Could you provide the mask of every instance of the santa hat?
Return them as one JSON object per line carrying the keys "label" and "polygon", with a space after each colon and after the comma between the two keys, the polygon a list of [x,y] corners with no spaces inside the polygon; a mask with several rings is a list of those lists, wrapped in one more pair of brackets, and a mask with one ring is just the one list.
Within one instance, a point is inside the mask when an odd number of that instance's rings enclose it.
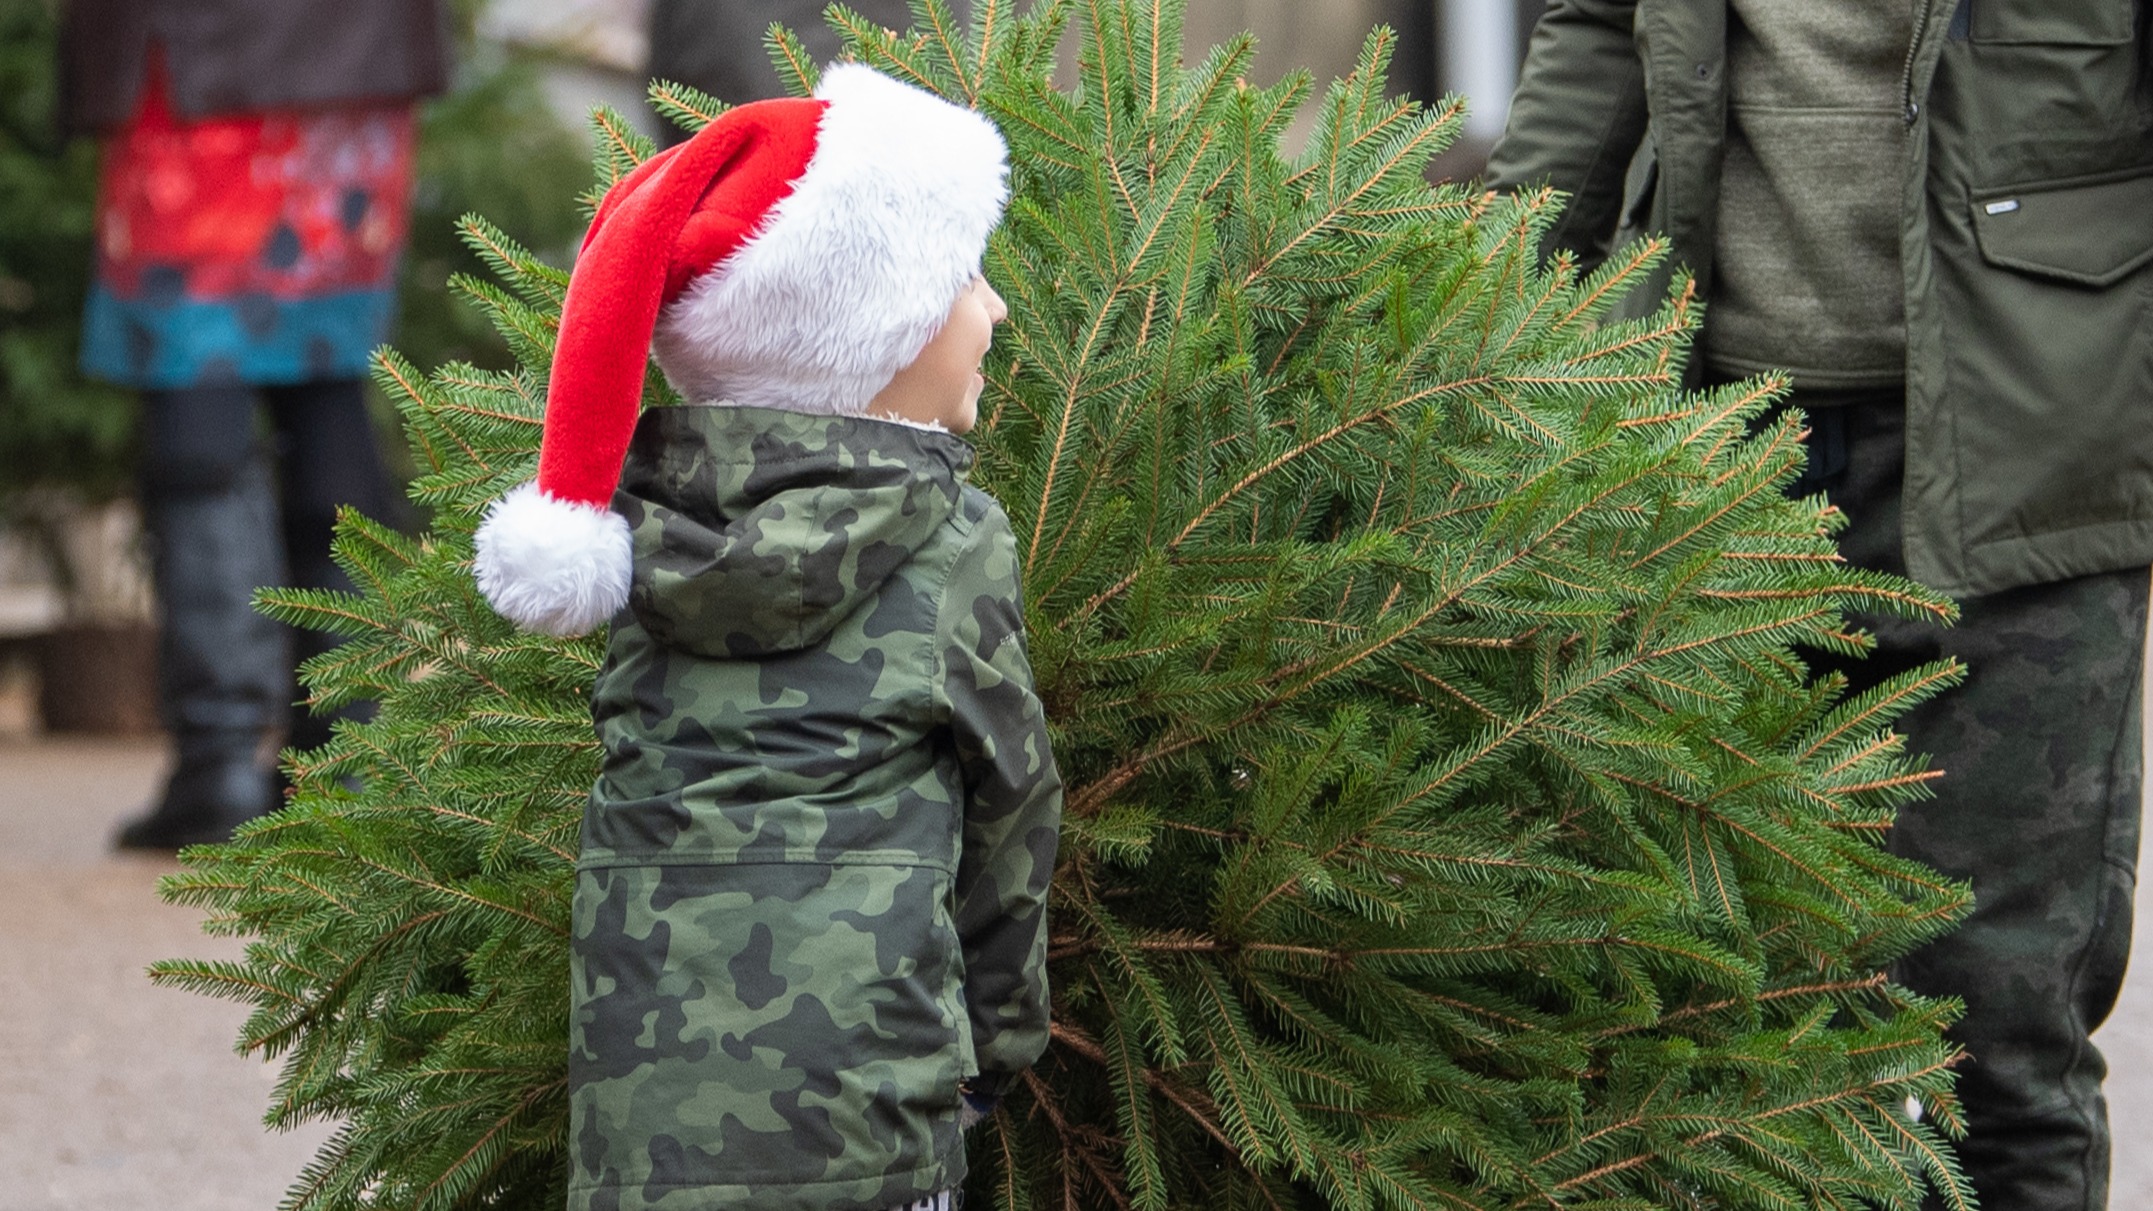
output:
{"label": "santa hat", "polygon": [[820,414],[855,415],[929,342],[975,274],[1006,199],[1006,149],[996,128],[982,116],[856,64],[830,67],[812,99],[769,100],[732,108],[683,144],[654,156],[606,193],[570,277],[551,374],[537,478],[494,502],[477,534],[475,569],[480,589],[498,612],[526,629],[556,635],[580,635],[612,617],[628,596],[632,549],[626,521],[609,508],[637,416],[649,351],[676,390],[693,402],[767,406]]}

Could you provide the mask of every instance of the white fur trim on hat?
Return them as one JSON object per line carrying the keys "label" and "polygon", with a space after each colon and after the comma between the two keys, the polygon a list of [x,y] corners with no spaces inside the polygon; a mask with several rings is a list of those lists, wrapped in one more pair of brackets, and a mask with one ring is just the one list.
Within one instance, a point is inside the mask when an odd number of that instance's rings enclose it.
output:
{"label": "white fur trim on hat", "polygon": [[675,389],[690,400],[775,407],[820,414],[856,414],[931,340],[978,269],[988,236],[999,221],[1007,198],[1007,153],[999,132],[984,116],[856,64],[838,64],[826,71],[815,95],[826,102],[813,156],[792,191],[772,208],[765,228],[720,265],[696,280],[659,318],[653,344],[659,365]]}
{"label": "white fur trim on hat", "polygon": [[561,637],[583,635],[610,619],[628,600],[633,547],[626,519],[607,508],[560,500],[543,494],[534,483],[525,483],[491,505],[475,536],[475,574],[481,592],[497,612],[524,629]]}

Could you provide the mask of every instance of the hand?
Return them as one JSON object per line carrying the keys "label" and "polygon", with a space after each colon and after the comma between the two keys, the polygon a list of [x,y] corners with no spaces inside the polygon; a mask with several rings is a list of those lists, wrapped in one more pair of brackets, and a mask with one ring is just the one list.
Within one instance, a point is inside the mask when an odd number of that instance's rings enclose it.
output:
{"label": "hand", "polygon": [[961,1103],[958,1122],[961,1131],[968,1131],[982,1121],[993,1114],[999,1102],[999,1095],[976,1090],[967,1085],[960,1085]]}

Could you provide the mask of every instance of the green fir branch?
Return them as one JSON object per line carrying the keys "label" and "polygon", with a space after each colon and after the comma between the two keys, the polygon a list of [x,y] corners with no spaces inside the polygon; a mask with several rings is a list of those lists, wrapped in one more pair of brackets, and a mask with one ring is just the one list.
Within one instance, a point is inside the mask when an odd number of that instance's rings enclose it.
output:
{"label": "green fir branch", "polygon": [[[1055,1017],[1048,1054],[972,1139],[972,1197],[992,1208],[1910,1209],[1930,1186],[1963,1205],[1948,1004],[1914,997],[1878,973],[1964,914],[1967,889],[1881,847],[1895,811],[1929,794],[1934,775],[1889,729],[1962,675],[1954,665],[1909,671],[1857,696],[1807,673],[1805,651],[1861,652],[1854,611],[1948,622],[1948,601],[1838,559],[1824,503],[1786,500],[1802,432],[1775,377],[1689,394],[1678,385],[1699,311],[1686,277],[1652,308],[1631,298],[1666,254],[1648,240],[1585,275],[1536,253],[1560,206],[1552,193],[1476,196],[1422,176],[1463,116],[1384,95],[1391,33],[1371,34],[1351,74],[1322,93],[1305,149],[1289,160],[1280,139],[1314,89],[1304,73],[1251,87],[1254,40],[1238,36],[1189,61],[1180,0],[975,0],[967,28],[942,0],[916,0],[911,31],[887,31],[833,8],[849,56],[986,112],[1010,140],[1013,200],[985,267],[1013,311],[987,363],[976,480],[1006,504],[1024,551],[1030,649],[1072,799],[1050,918]],[[475,216],[458,231],[497,282],[458,282],[517,354],[510,372],[378,357],[374,376],[403,418],[431,528],[416,540],[346,515],[335,547],[357,593],[265,593],[272,616],[350,637],[302,671],[317,706],[375,699],[379,713],[290,764],[294,805],[223,846],[193,850],[164,893],[251,944],[241,961],[159,963],[157,980],[250,1005],[243,1046],[283,1064],[269,1118],[340,1124],[288,1193],[287,1209],[557,1207],[567,1172],[566,949],[577,822],[598,764],[586,700],[605,642],[522,636],[488,610],[470,580],[471,534],[488,502],[532,474],[565,276]],[[600,191],[653,152],[616,113],[594,116]],[[690,129],[722,115],[721,100],[659,84],[652,105]],[[796,37],[772,30],[772,60],[796,93],[817,79]],[[1077,80],[1052,85],[1065,29],[1077,39]]]}

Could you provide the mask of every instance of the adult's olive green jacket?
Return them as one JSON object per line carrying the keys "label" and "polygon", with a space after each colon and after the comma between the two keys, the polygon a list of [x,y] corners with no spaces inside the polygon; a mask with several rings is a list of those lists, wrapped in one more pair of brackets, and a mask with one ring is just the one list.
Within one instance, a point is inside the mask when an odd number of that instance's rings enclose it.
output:
{"label": "adult's olive green jacket", "polygon": [[[1902,235],[1907,331],[1906,560],[1916,578],[1952,594],[1974,594],[2153,563],[2153,190],[2153,7],[2138,0],[1914,0],[1916,31],[1900,84],[1906,140]],[[1666,272],[1686,265],[1709,300],[1720,166],[1726,137],[1727,0],[1555,0],[1534,34],[1520,87],[1488,177],[1498,189],[1549,183],[1572,196],[1547,245],[1576,251],[1588,265],[1648,231],[1665,234],[1673,249]],[[1658,305],[1660,289],[1632,293],[1632,310]]]}

